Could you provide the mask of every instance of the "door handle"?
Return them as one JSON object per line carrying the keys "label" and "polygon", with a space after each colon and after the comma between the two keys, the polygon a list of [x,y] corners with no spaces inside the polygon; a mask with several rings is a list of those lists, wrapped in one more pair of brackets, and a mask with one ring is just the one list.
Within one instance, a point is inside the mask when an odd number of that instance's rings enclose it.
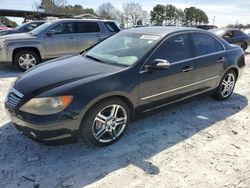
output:
{"label": "door handle", "polygon": [[219,58],[217,62],[220,63],[224,63],[225,61],[225,57],[220,57],[222,58]]}
{"label": "door handle", "polygon": [[182,71],[184,72],[188,72],[193,70],[195,68],[192,66],[188,66],[184,67]]}
{"label": "door handle", "polygon": [[74,37],[73,36],[69,36],[69,39],[74,39]]}

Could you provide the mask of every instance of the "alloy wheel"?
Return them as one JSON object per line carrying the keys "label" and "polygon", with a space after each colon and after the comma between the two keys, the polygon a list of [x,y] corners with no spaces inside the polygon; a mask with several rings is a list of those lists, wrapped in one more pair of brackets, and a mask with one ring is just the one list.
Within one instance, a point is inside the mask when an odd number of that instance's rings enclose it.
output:
{"label": "alloy wheel", "polygon": [[234,88],[235,84],[235,78],[234,74],[230,73],[223,79],[222,84],[222,88],[221,93],[222,97],[226,98],[227,96],[228,98],[229,94],[230,96]]}
{"label": "alloy wheel", "polygon": [[96,116],[93,123],[92,128],[92,134],[94,135],[95,139],[102,143],[107,143],[111,142],[115,140],[122,134],[126,127],[127,121],[127,113],[125,109],[121,106],[116,104],[112,105],[110,105],[101,110]]}
{"label": "alloy wheel", "polygon": [[22,69],[27,70],[33,67],[37,64],[36,59],[33,55],[29,54],[24,54],[22,55],[21,55],[18,61],[19,64],[21,68],[24,68]]}

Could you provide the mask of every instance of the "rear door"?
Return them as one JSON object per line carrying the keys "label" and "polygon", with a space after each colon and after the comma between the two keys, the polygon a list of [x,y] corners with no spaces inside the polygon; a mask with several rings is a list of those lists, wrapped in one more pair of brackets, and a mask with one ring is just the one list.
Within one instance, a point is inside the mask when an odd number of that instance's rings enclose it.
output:
{"label": "rear door", "polygon": [[244,36],[242,32],[238,30],[233,30],[232,33],[232,43],[235,44],[239,45],[240,47],[244,42]]}
{"label": "rear door", "polygon": [[90,47],[98,42],[99,37],[101,37],[101,30],[97,22],[85,21],[87,22],[83,21],[85,22],[77,22],[77,32],[78,46],[78,50],[79,52],[84,50]]}
{"label": "rear door", "polygon": [[77,37],[75,31],[75,23],[73,22],[68,22],[64,23],[61,23],[51,28],[49,31],[53,31],[55,33],[52,35],[46,35],[44,36],[45,52],[47,58],[58,57],[64,55],[72,54],[78,52],[78,46]]}
{"label": "rear door", "polygon": [[171,36],[162,43],[150,58],[148,61],[148,63],[156,59],[162,59],[166,60],[170,63],[170,67],[166,69],[156,70],[151,72],[145,71],[141,71],[139,75],[139,89],[140,105],[145,105],[152,102],[161,102],[162,99],[166,102],[174,101],[187,96],[193,93],[195,89],[194,85],[195,79],[194,71],[195,67],[193,59],[191,58],[191,54],[189,46],[189,38],[187,34],[178,34]]}
{"label": "rear door", "polygon": [[191,33],[192,44],[193,54],[195,62],[195,68],[196,66],[195,72],[196,78],[195,80],[197,88],[200,91],[209,90],[216,87],[221,76],[224,71],[224,62],[227,60],[226,51],[223,45],[215,38],[208,34],[202,33],[197,33]]}

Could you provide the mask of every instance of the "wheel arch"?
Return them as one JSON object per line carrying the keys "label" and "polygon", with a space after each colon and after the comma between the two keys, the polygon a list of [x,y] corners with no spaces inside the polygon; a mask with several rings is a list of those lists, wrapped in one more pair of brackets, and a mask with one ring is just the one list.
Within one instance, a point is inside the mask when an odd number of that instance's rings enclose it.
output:
{"label": "wheel arch", "polygon": [[[135,116],[135,105],[133,103],[127,96],[119,94],[114,94],[116,95],[111,95],[102,97],[98,97],[98,99],[95,99],[88,103],[82,113],[81,117],[81,123],[83,120],[86,116],[91,108],[97,104],[103,101],[108,100],[114,98],[118,98],[127,104],[130,111],[130,116],[132,121],[133,120]],[[79,129],[80,127],[82,123],[81,124],[80,122]]]}
{"label": "wheel arch", "polygon": [[41,54],[38,48],[34,47],[17,47],[19,48],[15,48],[13,51],[12,56],[12,62],[14,65],[14,58],[16,54],[22,50],[30,50],[34,52],[39,56],[40,60],[42,60],[41,55]]}

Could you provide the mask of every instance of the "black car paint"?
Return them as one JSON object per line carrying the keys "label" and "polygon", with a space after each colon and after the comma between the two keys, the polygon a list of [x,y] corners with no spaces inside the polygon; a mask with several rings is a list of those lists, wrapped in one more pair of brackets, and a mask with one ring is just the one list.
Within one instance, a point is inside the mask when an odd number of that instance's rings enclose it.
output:
{"label": "black car paint", "polygon": [[[76,138],[83,118],[91,107],[98,102],[109,97],[117,96],[124,100],[129,106],[133,114],[138,111],[143,111],[172,102],[213,90],[217,87],[224,73],[233,68],[239,75],[242,71],[241,67],[245,66],[243,52],[239,47],[230,45],[226,42],[212,34],[210,34],[222,43],[226,50],[219,53],[198,57],[193,57],[195,52],[191,48],[192,57],[188,61],[171,65],[168,69],[149,71],[145,70],[145,65],[151,62],[150,56],[166,38],[174,34],[181,33],[205,32],[207,35],[209,32],[190,29],[183,30],[179,30],[166,34],[162,40],[147,54],[139,61],[135,64],[129,67],[125,67],[106,64],[92,60],[80,55],[53,60],[36,67],[19,77],[13,87],[24,95],[22,102],[13,110],[5,103],[6,108],[9,113],[14,124],[27,135],[37,140],[48,142],[55,140],[69,138],[69,137]],[[33,97],[43,97],[60,96],[62,95],[74,95],[73,102],[63,111],[54,115],[45,116],[33,115],[19,111],[20,106]],[[181,87],[180,83],[190,85],[192,81],[198,84],[169,93],[143,100],[142,99],[153,94],[172,89],[174,86]],[[215,75],[219,78],[203,83],[199,83],[199,80],[206,79]],[[194,71],[183,72],[183,68],[190,65],[194,66]],[[226,60],[218,64],[218,61],[223,56]],[[32,132],[36,134],[35,138]]]}

